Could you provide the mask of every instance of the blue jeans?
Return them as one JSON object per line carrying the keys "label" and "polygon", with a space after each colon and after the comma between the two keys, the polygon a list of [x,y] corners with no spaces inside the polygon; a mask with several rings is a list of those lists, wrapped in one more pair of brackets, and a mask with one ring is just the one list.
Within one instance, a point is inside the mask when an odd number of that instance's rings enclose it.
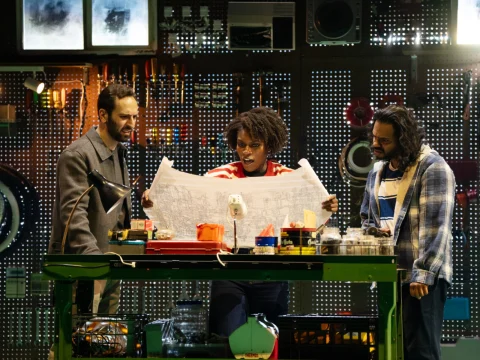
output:
{"label": "blue jeans", "polygon": [[278,315],[283,315],[288,313],[289,292],[288,282],[265,282],[231,281],[212,281],[209,320],[209,332],[228,337],[234,331],[246,322],[249,315],[259,313],[263,313],[270,322],[277,323]]}

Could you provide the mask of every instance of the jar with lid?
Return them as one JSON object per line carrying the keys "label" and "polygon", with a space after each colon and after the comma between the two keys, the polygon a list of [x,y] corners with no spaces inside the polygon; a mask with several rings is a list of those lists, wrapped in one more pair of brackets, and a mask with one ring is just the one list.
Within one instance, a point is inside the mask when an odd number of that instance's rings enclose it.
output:
{"label": "jar with lid", "polygon": [[360,246],[361,242],[364,237],[364,230],[361,228],[347,228],[346,235],[343,236],[341,247],[341,254],[350,255],[361,254],[361,250]]}
{"label": "jar with lid", "polygon": [[178,343],[191,344],[196,344],[205,343],[207,336],[207,316],[206,309],[204,309],[202,301],[198,300],[187,300],[183,301],[177,301],[176,307],[172,311],[173,327],[176,335],[174,336]]}
{"label": "jar with lid", "polygon": [[342,241],[342,237],[340,233],[339,228],[335,227],[325,227],[321,235],[320,240],[320,251],[317,251],[317,253],[322,254],[339,254],[340,250],[339,248]]}

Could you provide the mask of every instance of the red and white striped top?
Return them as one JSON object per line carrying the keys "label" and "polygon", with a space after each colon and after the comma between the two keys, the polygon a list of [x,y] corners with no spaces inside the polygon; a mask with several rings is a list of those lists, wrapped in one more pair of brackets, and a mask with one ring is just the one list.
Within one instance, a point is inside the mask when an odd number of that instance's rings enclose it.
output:
{"label": "red and white striped top", "polygon": [[[244,168],[240,161],[227,164],[216,168],[209,171],[205,176],[210,177],[215,177],[229,179],[241,178],[245,178]],[[268,160],[267,163],[267,171],[264,176],[277,176],[294,171],[293,170],[284,166],[279,163]]]}

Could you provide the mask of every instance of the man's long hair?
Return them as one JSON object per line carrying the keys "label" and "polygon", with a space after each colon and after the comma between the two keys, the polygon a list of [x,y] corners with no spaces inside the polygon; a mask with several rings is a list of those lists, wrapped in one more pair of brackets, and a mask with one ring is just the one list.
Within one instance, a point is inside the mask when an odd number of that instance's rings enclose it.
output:
{"label": "man's long hair", "polygon": [[285,124],[279,115],[272,109],[265,107],[258,107],[242,113],[238,117],[230,122],[225,129],[224,135],[227,140],[229,146],[232,150],[236,150],[238,131],[243,130],[249,133],[252,139],[257,139],[263,141],[269,154],[269,157],[282,151],[286,145],[288,140],[288,130]]}
{"label": "man's long hair", "polygon": [[393,127],[395,136],[397,137],[398,149],[397,156],[399,161],[398,168],[401,171],[406,171],[417,159],[420,154],[421,148],[424,142],[425,134],[424,129],[420,127],[412,111],[403,106],[395,105],[390,105],[382,109],[376,111],[373,117],[372,130],[376,121],[385,124],[391,124]]}

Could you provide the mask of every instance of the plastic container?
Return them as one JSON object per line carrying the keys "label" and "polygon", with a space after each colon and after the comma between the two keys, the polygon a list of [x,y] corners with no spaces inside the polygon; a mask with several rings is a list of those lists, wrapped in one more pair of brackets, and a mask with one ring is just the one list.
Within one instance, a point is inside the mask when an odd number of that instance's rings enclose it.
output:
{"label": "plastic container", "polygon": [[190,344],[198,344],[205,343],[207,336],[207,314],[206,309],[204,309],[202,301],[198,300],[188,300],[186,301],[177,301],[176,307],[172,311],[173,326],[175,331],[175,339],[177,343]]}
{"label": "plastic container", "polygon": [[255,247],[253,251],[255,254],[260,255],[273,255],[277,253],[278,253],[278,238],[274,236],[258,236],[256,237],[255,238]]}
{"label": "plastic container", "polygon": [[156,239],[159,240],[172,240],[175,236],[175,232],[171,229],[158,229],[156,233]]}
{"label": "plastic container", "polygon": [[196,235],[198,241],[211,241],[222,242],[224,235],[224,226],[220,224],[201,223],[196,225]]}
{"label": "plastic container", "polygon": [[109,240],[109,252],[112,252],[123,255],[131,254],[132,255],[141,255],[145,254],[145,241],[141,240],[124,240],[120,241],[116,240]]}

